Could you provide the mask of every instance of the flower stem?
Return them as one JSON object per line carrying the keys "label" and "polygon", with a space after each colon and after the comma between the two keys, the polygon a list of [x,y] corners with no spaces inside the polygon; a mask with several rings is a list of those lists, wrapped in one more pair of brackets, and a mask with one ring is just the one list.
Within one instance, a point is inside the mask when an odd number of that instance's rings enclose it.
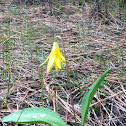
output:
{"label": "flower stem", "polygon": [[[63,47],[65,59],[66,61],[66,66],[67,78],[67,82],[69,86],[70,96],[70,100],[72,101],[70,101],[72,105],[72,109],[74,113],[75,122],[75,126],[77,126],[76,119],[76,115],[73,103],[73,99],[71,85],[69,73],[69,70],[67,61],[65,49],[63,40],[61,39]],[[61,38],[61,37],[60,36],[60,38]]]}

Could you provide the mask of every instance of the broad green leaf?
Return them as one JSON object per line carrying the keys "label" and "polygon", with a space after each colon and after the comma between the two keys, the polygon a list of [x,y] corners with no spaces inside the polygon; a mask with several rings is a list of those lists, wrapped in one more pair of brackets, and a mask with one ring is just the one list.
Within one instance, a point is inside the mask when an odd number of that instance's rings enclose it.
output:
{"label": "broad green leaf", "polygon": [[68,126],[61,118],[58,114],[51,110],[46,108],[26,108],[22,110],[20,110],[9,115],[3,118],[2,120],[3,124],[5,122],[23,123],[32,124],[40,123],[41,124],[48,124],[54,126]]}
{"label": "broad green leaf", "polygon": [[87,115],[89,107],[90,104],[96,92],[100,85],[103,81],[107,74],[111,69],[111,68],[107,70],[94,82],[89,89],[90,90],[86,92],[82,100],[81,105],[81,115],[82,121],[81,126],[85,126],[84,125]]}

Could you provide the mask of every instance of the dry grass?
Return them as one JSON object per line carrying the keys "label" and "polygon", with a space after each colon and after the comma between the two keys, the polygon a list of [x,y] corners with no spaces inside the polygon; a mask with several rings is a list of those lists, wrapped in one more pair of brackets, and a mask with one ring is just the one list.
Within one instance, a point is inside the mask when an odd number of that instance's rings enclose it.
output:
{"label": "dry grass", "polygon": [[[126,25],[119,22],[122,22],[113,16],[111,19],[96,19],[92,18],[91,20],[87,17],[89,16],[86,12],[87,8],[82,8],[74,6],[70,4],[66,6],[64,12],[59,11],[57,5],[53,5],[54,15],[50,15],[49,7],[45,5],[44,9],[40,6],[30,6],[10,4],[2,4],[0,12],[0,119],[9,114],[25,107],[39,107],[41,106],[46,107],[58,112],[61,117],[66,121],[74,125],[74,116],[72,106],[70,102],[70,93],[72,94],[76,114],[76,118],[78,125],[81,121],[80,114],[80,109],[81,99],[86,91],[87,87],[93,83],[105,70],[111,67],[115,67],[109,74],[97,92],[90,106],[87,122],[90,126],[96,125],[101,126],[126,126],[126,61]],[[71,86],[73,92],[69,92],[69,87],[67,81],[66,71],[64,65],[62,68],[57,74],[53,67],[49,74],[46,74],[46,65],[40,68],[39,66],[49,54],[53,41],[55,35],[60,35],[64,42],[68,62]],[[59,40],[59,45],[63,53],[62,44]]]}

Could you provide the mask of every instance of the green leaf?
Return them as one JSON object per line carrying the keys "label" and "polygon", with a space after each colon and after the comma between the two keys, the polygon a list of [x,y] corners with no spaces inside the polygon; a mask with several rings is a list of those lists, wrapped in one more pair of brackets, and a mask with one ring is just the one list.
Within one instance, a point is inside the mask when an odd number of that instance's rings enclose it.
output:
{"label": "green leaf", "polygon": [[54,126],[68,126],[61,118],[58,114],[51,110],[46,108],[26,108],[22,110],[20,110],[9,115],[3,118],[2,121],[3,123],[6,122],[22,123],[33,124],[39,123],[44,124],[48,124]]}
{"label": "green leaf", "polygon": [[87,115],[89,107],[90,104],[96,92],[100,85],[103,81],[107,74],[111,69],[111,68],[107,70],[92,84],[89,90],[89,91],[86,92],[82,100],[81,105],[81,115],[82,121],[81,126],[85,126],[84,125]]}

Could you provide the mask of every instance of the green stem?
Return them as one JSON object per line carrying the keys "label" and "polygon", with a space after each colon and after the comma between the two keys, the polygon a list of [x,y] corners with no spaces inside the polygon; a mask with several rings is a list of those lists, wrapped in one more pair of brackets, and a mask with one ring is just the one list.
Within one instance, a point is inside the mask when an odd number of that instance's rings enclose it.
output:
{"label": "green stem", "polygon": [[[67,60],[66,55],[64,44],[60,36],[56,36],[55,38],[59,38],[61,39],[64,51],[64,54],[66,62],[66,66],[67,78],[67,82],[69,86],[70,95],[70,99],[71,101],[72,107],[74,114],[75,122],[75,126],[77,126],[76,119],[75,108],[74,110],[73,100],[72,93],[70,80],[69,71]],[[56,39],[53,40],[55,41]]]}
{"label": "green stem", "polygon": [[54,38],[54,42],[57,42],[57,38],[61,39],[61,40],[63,39],[59,36],[57,36]]}

